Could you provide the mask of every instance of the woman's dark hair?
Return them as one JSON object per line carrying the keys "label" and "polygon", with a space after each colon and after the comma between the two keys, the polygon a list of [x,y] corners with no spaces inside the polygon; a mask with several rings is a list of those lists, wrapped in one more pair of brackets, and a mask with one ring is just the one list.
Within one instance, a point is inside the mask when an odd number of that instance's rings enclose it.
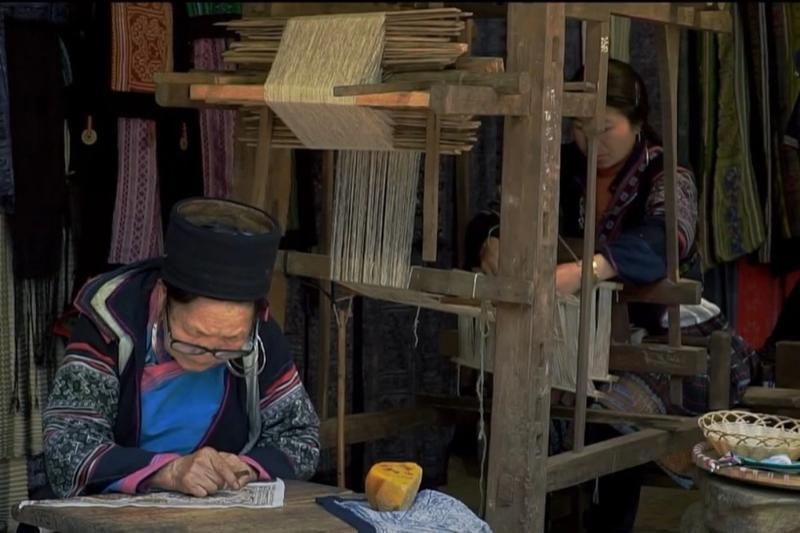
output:
{"label": "woman's dark hair", "polygon": [[[166,288],[166,297],[168,301],[174,302],[180,304],[188,304],[202,296],[181,289],[164,281],[164,284]],[[266,297],[253,301],[256,311],[260,316],[267,309],[268,305]]]}
{"label": "woman's dark hair", "polygon": [[[648,122],[649,108],[649,100],[645,85],[640,75],[634,70],[630,64],[614,59],[608,59],[607,94],[606,100],[607,105],[619,110],[633,125],[641,126],[643,136],[652,142],[661,145],[661,139]],[[582,81],[584,76],[584,67],[581,67],[573,76],[571,81]]]}

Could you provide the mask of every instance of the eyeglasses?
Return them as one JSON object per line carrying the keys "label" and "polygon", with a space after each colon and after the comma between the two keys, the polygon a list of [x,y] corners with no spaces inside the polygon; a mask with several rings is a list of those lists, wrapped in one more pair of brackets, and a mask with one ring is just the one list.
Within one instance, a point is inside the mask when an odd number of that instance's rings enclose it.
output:
{"label": "eyeglasses", "polygon": [[243,348],[238,350],[224,349],[215,349],[175,339],[172,334],[169,316],[169,307],[168,303],[165,312],[166,334],[169,347],[176,352],[184,355],[195,356],[203,355],[208,353],[221,360],[231,360],[241,358],[251,353],[256,343],[256,337],[258,333],[257,323],[258,317],[254,319],[251,338]]}

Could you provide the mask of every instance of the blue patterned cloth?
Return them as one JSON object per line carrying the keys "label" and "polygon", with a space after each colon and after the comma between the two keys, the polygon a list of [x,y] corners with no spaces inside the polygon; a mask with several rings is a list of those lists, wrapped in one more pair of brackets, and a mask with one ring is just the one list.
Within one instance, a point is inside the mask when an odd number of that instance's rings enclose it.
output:
{"label": "blue patterned cloth", "polygon": [[447,532],[458,533],[492,533],[488,524],[476,516],[465,504],[453,497],[434,490],[424,490],[419,492],[411,508],[405,511],[381,512],[372,509],[364,497],[352,498],[333,496],[317,498],[317,502],[327,510],[353,527],[360,533],[443,533]]}
{"label": "blue patterned cloth", "polygon": [[66,22],[67,7],[65,2],[5,2],[0,4],[0,212],[13,213],[14,197],[14,178],[12,162],[8,90],[6,62],[5,31],[4,19],[9,18],[24,20],[36,20],[57,23]]}

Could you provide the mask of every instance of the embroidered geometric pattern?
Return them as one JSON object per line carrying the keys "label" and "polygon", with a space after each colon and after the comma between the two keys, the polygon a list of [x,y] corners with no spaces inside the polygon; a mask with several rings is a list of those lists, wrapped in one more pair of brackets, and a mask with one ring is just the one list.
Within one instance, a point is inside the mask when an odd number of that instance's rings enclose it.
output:
{"label": "embroidered geometric pattern", "polygon": [[271,446],[280,450],[289,457],[294,467],[295,475],[300,479],[308,479],[314,474],[319,460],[320,448],[318,433],[312,433],[308,431],[308,427],[318,427],[319,419],[304,387],[298,382],[297,386],[293,387],[281,397],[261,407],[262,433],[255,447]]}
{"label": "embroidered geometric pattern", "polygon": [[111,88],[116,91],[131,92],[155,92],[155,85],[153,78],[153,73],[173,71],[172,29],[173,25],[171,4],[167,2],[141,3],[135,2],[112,2],[112,69]]}
{"label": "embroidered geometric pattern", "polygon": [[118,181],[113,221],[111,249],[109,256],[109,264],[126,264],[162,255],[163,251],[162,227],[156,155],[156,126],[153,120],[118,118],[119,160]]}

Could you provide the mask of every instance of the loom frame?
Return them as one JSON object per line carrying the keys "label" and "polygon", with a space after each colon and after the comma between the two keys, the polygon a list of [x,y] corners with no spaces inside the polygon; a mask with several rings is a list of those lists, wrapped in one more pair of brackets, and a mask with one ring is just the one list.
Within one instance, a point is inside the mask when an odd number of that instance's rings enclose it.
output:
{"label": "loom frame", "polygon": [[[495,84],[459,85],[443,82],[428,86],[402,86],[344,90],[358,93],[360,105],[428,108],[435,115],[454,113],[507,116],[504,152],[500,276],[477,276],[419,268],[412,278],[412,288],[426,292],[439,292],[463,305],[464,300],[493,299],[498,309],[498,353],[505,354],[496,361],[487,491],[487,520],[496,531],[543,531],[545,494],[649,461],[696,442],[700,437],[693,418],[655,417],[632,413],[589,413],[579,394],[575,409],[550,408],[550,389],[539,329],[553,317],[554,273],[558,251],[555,224],[558,214],[558,172],[561,136],[552,134],[553,125],[566,116],[591,118],[595,126],[602,118],[606,78],[608,26],[611,14],[659,23],[660,78],[663,97],[664,148],[667,180],[668,279],[651,287],[623,290],[620,303],[638,301],[669,304],[670,332],[667,345],[652,344],[634,348],[623,343],[612,345],[611,368],[666,371],[677,376],[706,371],[706,349],[681,344],[677,306],[700,301],[700,285],[678,277],[674,170],[677,164],[677,63],[680,29],[732,32],[730,13],[707,8],[707,3],[585,3],[435,3],[471,11],[477,16],[506,16],[508,31],[506,75]],[[156,89],[159,104],[184,107],[221,106],[225,107],[258,106],[261,110],[261,126],[255,152],[237,157],[238,197],[279,214],[278,220],[285,223],[292,168],[291,150],[270,150],[270,112],[249,79],[218,73],[164,74]],[[335,439],[348,443],[363,442],[429,424],[451,422],[466,410],[465,402],[420,396],[416,408],[348,415],[346,422],[328,417],[324,399],[320,406],[323,447],[330,447]],[[587,21],[587,56],[597,61],[587,66],[587,80],[571,84],[563,81],[564,31],[566,17]],[[420,4],[384,4],[366,9],[371,4],[271,4],[249,4],[250,13],[277,16],[416,7]],[[321,279],[329,289],[330,274],[324,242],[320,255],[281,251],[275,272]],[[548,421],[551,415],[575,419],[576,447],[571,451],[547,458]],[[586,422],[631,421],[645,428],[640,431],[587,447],[582,444]],[[587,302],[592,280],[588,264],[583,270],[582,300]],[[596,161],[591,161],[587,204],[593,207]],[[583,256],[594,253],[593,229],[584,234]],[[465,157],[456,158],[459,182],[469,171]],[[542,230],[531,239],[528,221],[532,212]],[[324,175],[332,174],[332,159],[327,152]],[[323,194],[329,198],[332,183],[323,181]],[[278,275],[272,291],[286,290]],[[583,358],[579,379],[586,380],[586,362]],[[326,367],[328,354],[322,349],[320,361]],[[467,195],[462,187],[458,194],[461,203]],[[270,299],[280,305],[280,296],[271,294]],[[465,221],[461,213],[459,223],[463,231]]]}

